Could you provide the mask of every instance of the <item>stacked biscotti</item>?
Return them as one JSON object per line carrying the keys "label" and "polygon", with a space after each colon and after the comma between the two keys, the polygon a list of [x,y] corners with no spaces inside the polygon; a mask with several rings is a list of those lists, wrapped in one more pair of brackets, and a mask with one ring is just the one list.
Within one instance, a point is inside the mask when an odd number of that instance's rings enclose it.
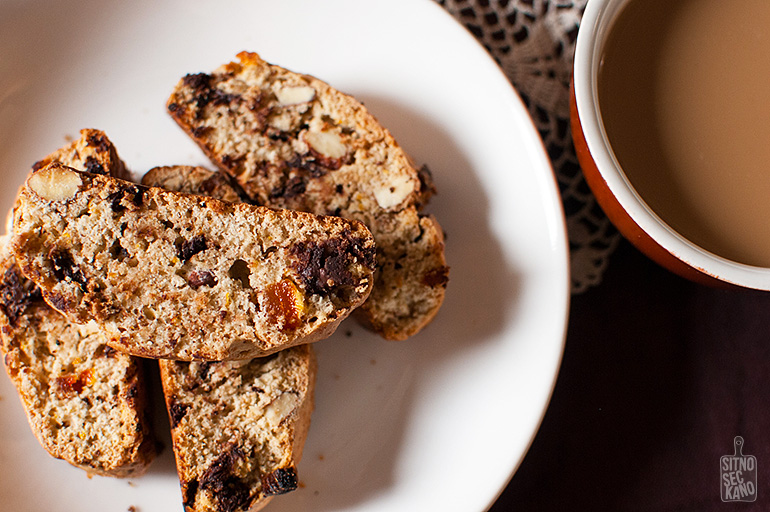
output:
{"label": "stacked biscotti", "polygon": [[[226,278],[213,263],[206,267],[213,277],[202,276],[201,268],[183,265],[209,249],[209,244],[187,243],[176,234],[171,256],[174,282],[182,289],[216,289],[217,283],[228,278],[247,292],[255,310],[263,311],[269,320],[235,343],[238,351],[227,351],[197,335],[193,355],[208,362],[187,362],[178,342],[172,360],[159,361],[186,510],[256,510],[276,496],[298,487],[296,468],[309,427],[316,370],[314,351],[307,342],[324,337],[356,306],[365,300],[371,286],[374,251],[370,233],[358,222],[246,205],[232,205],[200,194],[234,200],[233,190],[207,170],[192,168],[168,168],[163,181],[163,168],[147,174],[166,189],[148,187],[96,174],[79,172],[53,159],[30,175],[16,202],[13,241],[6,246],[11,263],[4,286],[6,300],[0,320],[16,327],[22,311],[30,322],[38,316],[30,303],[49,314],[39,328],[49,334],[46,345],[29,328],[19,332],[5,344],[9,374],[15,381],[34,427],[51,415],[51,408],[33,399],[41,396],[39,386],[29,391],[25,371],[17,371],[18,361],[30,360],[28,353],[18,357],[15,345],[50,355],[53,374],[63,365],[70,369],[54,382],[83,403],[100,388],[97,357],[138,361],[127,352],[159,357],[133,344],[127,348],[112,333],[116,330],[110,319],[121,314],[133,318],[120,309],[140,297],[148,279],[163,280],[163,269],[142,270],[141,264],[124,262],[150,256],[127,253],[138,239],[128,235],[140,218],[169,225],[178,215],[203,217],[205,228],[222,215],[236,218],[218,220],[224,232],[204,232],[220,251],[231,231],[248,233],[255,248],[245,251],[242,239],[235,243],[241,263],[226,265]],[[103,412],[77,423],[102,439],[98,443],[83,434],[55,439],[55,449],[77,451],[79,466],[104,474],[123,476],[137,473],[99,470],[95,450],[109,455],[107,431],[129,438],[121,428],[139,428],[126,422],[127,413],[110,403],[112,416]],[[175,316],[147,315],[145,308],[158,302],[143,302],[144,328],[155,334],[173,330],[173,320],[196,301],[179,300]],[[114,267],[95,270],[100,255],[124,264],[116,269],[136,273],[136,285],[116,280]],[[142,378],[134,378],[128,396],[137,414],[145,414],[138,399]],[[67,351],[52,348],[73,337],[66,330],[96,338],[69,344]],[[237,325],[241,317],[230,318],[219,309],[213,323]],[[151,237],[146,223],[139,225],[148,248],[165,242]],[[105,307],[106,282],[118,290],[111,299],[119,304]],[[225,302],[239,303],[236,290],[224,289]],[[37,284],[23,275],[21,268],[39,280]],[[54,320],[64,328],[56,331],[49,326]],[[263,341],[278,332],[272,346]],[[128,298],[120,297],[121,287],[128,289]],[[140,209],[144,200],[152,205],[146,210]],[[126,331],[142,334],[142,328]]]}
{"label": "stacked biscotti", "polygon": [[[187,511],[258,510],[268,503],[273,496],[292,491],[298,487],[297,469],[310,423],[316,372],[316,361],[312,343],[281,350],[272,356],[241,361],[200,363],[165,360],[159,361],[166,403],[170,418],[172,438],[184,503]],[[206,195],[228,201],[240,201],[237,192],[222,175],[200,167],[170,166],[151,169],[142,179],[142,184],[191,194]]]}
{"label": "stacked biscotti", "polygon": [[435,190],[426,168],[418,169],[389,133],[360,102],[314,77],[292,72],[264,61],[257,54],[241,52],[238,62],[231,62],[210,73],[190,74],[181,79],[167,103],[170,114],[222,171],[233,178],[251,200],[258,204],[360,220],[371,230],[377,246],[377,266],[373,290],[367,301],[357,312],[364,321],[387,339],[403,340],[418,332],[432,320],[442,303],[448,278],[442,229],[434,217],[420,212]]}
{"label": "stacked biscotti", "polygon": [[[53,160],[30,175],[17,200],[10,244],[15,272],[55,320],[83,333],[100,332],[99,353],[136,360],[132,355],[173,358],[159,361],[186,510],[257,510],[273,497],[298,487],[296,471],[312,413],[316,363],[310,342],[325,337],[368,295],[372,281],[374,249],[370,234],[361,223],[297,212],[230,203],[209,196],[233,199],[229,188],[202,169],[174,170],[170,175],[184,179],[153,183],[185,193],[140,185],[97,174],[80,172]],[[190,317],[215,335],[182,333],[179,341],[163,345],[185,322],[177,319],[191,309],[215,302],[215,317],[202,318],[204,311]],[[67,374],[66,385],[78,395],[93,383],[92,370]],[[114,428],[106,413],[92,421],[95,434]],[[50,352],[26,332],[17,338],[34,349]],[[83,359],[87,348],[81,343],[67,353],[68,358]],[[209,250],[234,254],[222,264],[220,254],[198,258]],[[37,403],[31,403],[31,419],[48,412]],[[59,443],[64,450],[83,446],[71,438]],[[161,308],[168,297],[178,309],[168,312]],[[239,309],[240,293],[247,293],[248,305]],[[156,298],[148,300],[145,291],[159,288]],[[19,386],[23,400],[36,395]],[[252,329],[237,331],[247,317]],[[255,318],[245,316],[255,312],[264,316]],[[194,293],[191,298],[173,293]],[[174,223],[187,229],[174,231]],[[12,377],[19,373],[9,366]]]}
{"label": "stacked biscotti", "polygon": [[233,360],[267,355],[278,350],[328,337],[348,314],[365,300],[372,286],[374,244],[370,233],[360,222],[224,201],[134,184],[106,176],[78,172],[54,163],[32,174],[20,194],[15,212],[12,245],[21,271],[40,286],[45,300],[76,324],[94,320],[104,328],[112,347],[137,356],[186,360]]}
{"label": "stacked biscotti", "polygon": [[[360,103],[319,80],[266,63],[255,54],[243,52],[238,63],[230,63],[209,74],[188,75],[180,81],[168,102],[168,111],[213,160],[219,171],[189,166],[157,167],[136,184],[104,133],[84,129],[81,138],[35,164],[14,205],[11,236],[3,249],[0,317],[7,370],[18,389],[38,437],[46,445],[51,416],[58,418],[56,443],[48,443],[49,451],[93,472],[120,477],[143,470],[154,452],[139,393],[143,387],[141,360],[158,359],[185,511],[253,511],[262,508],[272,497],[298,488],[297,469],[313,410],[316,363],[312,343],[329,337],[347,316],[354,314],[387,339],[403,340],[417,333],[434,318],[443,300],[448,277],[442,230],[435,218],[421,210],[435,191],[427,168],[417,169],[391,136]],[[110,466],[98,460],[110,444],[130,456]],[[106,434],[118,424],[142,433],[137,444],[126,434],[117,442]],[[101,397],[110,382],[117,396]],[[56,410],[72,410],[78,404],[78,415],[57,414]],[[69,429],[74,417],[81,430]],[[109,415],[121,407],[120,419]],[[124,397],[119,384],[129,383]]]}
{"label": "stacked biscotti", "polygon": [[[107,345],[105,333],[101,329],[72,323],[44,301],[39,287],[22,274],[5,236],[0,249],[0,338],[5,367],[19,394],[33,432],[49,453],[91,473],[116,477],[135,476],[144,472],[156,453],[156,444],[146,412],[147,397],[143,362],[138,358],[116,351]],[[74,168],[89,169],[94,173],[124,175],[124,166],[112,144],[103,132],[83,129],[81,137],[33,166],[33,171],[48,163],[59,162]]]}

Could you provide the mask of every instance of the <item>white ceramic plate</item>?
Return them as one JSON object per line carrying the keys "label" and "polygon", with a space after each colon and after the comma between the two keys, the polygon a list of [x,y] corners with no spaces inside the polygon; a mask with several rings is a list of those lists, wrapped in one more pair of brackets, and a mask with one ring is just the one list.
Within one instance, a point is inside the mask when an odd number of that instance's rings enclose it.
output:
{"label": "white ceramic plate", "polygon": [[[451,275],[445,304],[432,325],[408,342],[386,342],[346,320],[334,337],[317,344],[320,368],[314,416],[300,471],[301,489],[273,500],[271,511],[482,511],[492,504],[523,458],[544,414],[560,363],[568,309],[568,253],[561,205],[549,161],[522,103],[489,56],[464,29],[432,1],[290,0],[227,0],[218,2],[89,0],[39,1],[0,0],[0,208],[7,211],[31,164],[88,126],[105,130],[131,169],[138,173],[161,164],[207,164],[205,157],[165,113],[164,103],[173,85],[186,73],[209,71],[246,48],[290,69],[313,74],[360,98],[421,165],[426,162],[433,172],[439,192],[429,207],[445,226]],[[127,481],[93,477],[48,456],[32,436],[8,378],[0,377],[0,493],[3,509],[18,512],[53,510],[166,512],[183,509],[172,456],[168,447],[145,476]],[[157,427],[170,445],[164,417]]]}

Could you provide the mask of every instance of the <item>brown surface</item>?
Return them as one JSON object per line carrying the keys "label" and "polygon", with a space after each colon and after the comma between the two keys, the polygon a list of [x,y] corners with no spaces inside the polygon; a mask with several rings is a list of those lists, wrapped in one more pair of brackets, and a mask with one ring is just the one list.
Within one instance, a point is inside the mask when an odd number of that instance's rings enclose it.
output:
{"label": "brown surface", "polygon": [[[553,397],[538,435],[516,475],[490,511],[613,510],[766,510],[770,505],[770,446],[767,442],[770,420],[767,398],[770,387],[770,294],[761,291],[715,289],[692,283],[660,268],[624,241],[614,255],[601,285],[573,298],[564,360]],[[720,456],[733,454],[734,436],[745,438],[743,454],[756,456],[758,500],[754,503],[722,503],[720,493]]]}

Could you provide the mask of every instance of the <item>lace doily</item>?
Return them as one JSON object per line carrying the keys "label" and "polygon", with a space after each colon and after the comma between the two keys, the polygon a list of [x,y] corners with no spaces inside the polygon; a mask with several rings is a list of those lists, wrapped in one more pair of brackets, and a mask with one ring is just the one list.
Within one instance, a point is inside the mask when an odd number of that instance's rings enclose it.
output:
{"label": "lace doily", "polygon": [[435,0],[460,22],[467,27],[495,58],[526,104],[548,152],[556,175],[565,211],[570,246],[572,293],[580,293],[599,283],[608,260],[619,240],[619,235],[597,204],[582,176],[573,147],[569,122],[569,84],[575,42],[579,24],[587,0]]}

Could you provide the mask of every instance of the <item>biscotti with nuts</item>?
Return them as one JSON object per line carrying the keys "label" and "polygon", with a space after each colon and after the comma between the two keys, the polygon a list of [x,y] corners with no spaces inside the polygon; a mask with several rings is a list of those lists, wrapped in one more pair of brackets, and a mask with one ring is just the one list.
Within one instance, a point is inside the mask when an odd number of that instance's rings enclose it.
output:
{"label": "biscotti with nuts", "polygon": [[238,61],[227,64],[210,73],[189,74],[180,80],[166,104],[170,114],[222,171],[232,176],[251,199],[258,204],[354,219],[365,223],[374,235],[377,245],[377,268],[372,296],[358,311],[368,324],[388,339],[404,339],[416,333],[432,320],[443,300],[449,273],[444,254],[443,232],[435,218],[419,212],[434,190],[427,169],[418,170],[388,131],[355,99],[334,89],[323,81],[269,64],[253,53],[241,52]]}
{"label": "biscotti with nuts", "polygon": [[6,371],[18,392],[32,430],[43,447],[54,457],[64,460],[93,474],[117,477],[137,476],[143,473],[156,454],[157,447],[146,412],[147,398],[144,383],[142,361],[107,347],[103,333],[98,329],[74,325],[44,302],[37,286],[22,275],[13,257],[7,249],[7,237],[3,237],[0,259],[0,340]]}
{"label": "biscotti with nuts", "polygon": [[311,344],[287,349],[267,357],[243,361],[219,362],[194,362],[160,361],[161,377],[170,420],[173,444],[185,510],[189,512],[251,512],[261,509],[274,496],[295,490],[298,486],[297,465],[301,457],[311,418],[316,371],[316,361]]}
{"label": "biscotti with nuts", "polygon": [[21,271],[40,286],[45,300],[76,324],[93,319],[107,331],[111,347],[139,356],[186,360],[216,360],[243,359],[270,354],[287,347],[327,338],[344,318],[365,300],[371,290],[375,250],[371,233],[360,222],[223,201],[147,187],[104,176],[78,172],[54,163],[32,174],[22,190],[14,216],[12,247]]}

